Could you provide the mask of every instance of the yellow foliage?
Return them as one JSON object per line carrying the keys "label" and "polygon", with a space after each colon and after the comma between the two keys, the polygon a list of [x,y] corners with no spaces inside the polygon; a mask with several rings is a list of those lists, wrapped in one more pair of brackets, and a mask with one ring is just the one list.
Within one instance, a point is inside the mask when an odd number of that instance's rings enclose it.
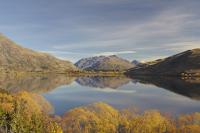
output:
{"label": "yellow foliage", "polygon": [[120,111],[114,108],[107,104],[100,102],[92,104],[85,106],[75,108],[65,113],[62,117],[54,116],[53,118],[48,115],[49,109],[45,110],[43,109],[46,107],[50,108],[50,104],[41,96],[34,93],[22,92],[17,93],[12,95],[5,92],[0,92],[0,132],[16,132],[25,133],[29,132],[44,133],[62,133],[63,131],[67,133],[196,133],[200,131],[200,113],[195,113],[187,115],[181,115],[175,119],[162,115],[159,111],[155,110],[149,110],[144,112],[140,114],[133,110],[134,111],[126,109],[127,110]]}
{"label": "yellow foliage", "polygon": [[63,117],[62,122],[62,126],[65,131],[69,133],[79,132],[88,133],[92,132],[97,133],[95,132],[101,133],[108,132],[113,133],[111,132],[116,132],[116,127],[118,124],[118,111],[114,109],[106,104],[102,103],[94,103],[96,104],[85,106],[87,107],[82,107],[76,108],[66,113]]}
{"label": "yellow foliage", "polygon": [[6,112],[10,112],[13,111],[14,107],[13,109],[13,100],[14,100],[12,96],[6,93],[0,93],[0,109],[1,109]]}
{"label": "yellow foliage", "polygon": [[[79,107],[71,110],[65,113],[61,120],[61,124],[64,131],[68,133],[124,133],[174,133],[178,132],[182,133],[195,133],[200,130],[199,118],[200,113],[196,113],[189,115],[182,116],[175,120],[163,115],[157,110],[152,110],[146,111],[142,114],[138,114],[129,110],[124,110],[121,112],[106,104],[101,102],[99,103],[91,104],[87,106]],[[182,123],[181,125],[175,123]]]}
{"label": "yellow foliage", "polygon": [[3,130],[2,132],[14,132],[19,133],[17,132],[24,133],[30,132],[43,133],[60,133],[63,131],[62,130],[58,124],[51,119],[48,115],[43,112],[41,107],[32,97],[33,95],[36,96],[36,94],[34,94],[26,92],[21,92],[11,95],[7,93],[0,93],[0,102],[1,100],[0,107],[0,131]]}
{"label": "yellow foliage", "polygon": [[[131,128],[131,132],[140,133],[155,133],[153,132],[159,133],[168,132],[166,131],[171,130],[172,126],[171,128],[170,126],[171,124],[168,120],[157,111],[153,110],[155,111],[151,110],[153,111],[146,111],[143,115],[139,115],[134,118],[133,117],[130,121]],[[169,128],[170,127],[170,130]]]}

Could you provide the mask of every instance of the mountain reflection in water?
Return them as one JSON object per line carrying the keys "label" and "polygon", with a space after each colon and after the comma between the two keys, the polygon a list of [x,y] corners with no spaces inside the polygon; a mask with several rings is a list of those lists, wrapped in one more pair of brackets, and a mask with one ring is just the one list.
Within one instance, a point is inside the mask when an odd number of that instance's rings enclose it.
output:
{"label": "mountain reflection in water", "polygon": [[31,92],[38,93],[46,98],[49,103],[51,103],[54,108],[56,114],[61,115],[68,110],[72,109],[79,106],[86,105],[92,103],[101,101],[109,104],[117,108],[124,108],[133,106],[138,108],[142,110],[151,109],[158,109],[163,112],[174,112],[175,114],[196,112],[200,110],[200,79],[183,79],[156,77],[136,77],[132,78],[122,77],[69,77],[65,75],[51,75],[33,76],[29,75],[21,77],[16,77],[6,75],[8,76],[0,76],[0,88],[13,93],[20,91],[26,91]]}
{"label": "mountain reflection in water", "polygon": [[97,88],[107,88],[116,89],[124,85],[129,83],[131,80],[131,79],[124,77],[80,77],[76,79],[76,82],[81,85],[83,86],[87,86]]}
{"label": "mountain reflection in water", "polygon": [[138,81],[139,82],[143,84],[152,84],[156,86],[173,92],[177,94],[178,94],[191,98],[191,99],[200,100],[200,79],[196,78],[183,79],[179,78],[167,77],[151,77],[145,76],[147,77],[135,77]]}
{"label": "mountain reflection in water", "polygon": [[44,93],[52,90],[60,86],[64,85],[68,85],[72,83],[75,79],[74,77],[68,77],[64,75],[45,75],[39,76],[35,75],[19,76],[3,75],[5,76],[0,76],[0,88],[6,90],[10,92],[24,91],[40,93]]}
{"label": "mountain reflection in water", "polygon": [[64,85],[69,85],[75,81],[77,83],[82,86],[86,86],[94,88],[111,89],[118,89],[118,88],[131,82],[135,84],[137,83],[146,84],[150,84],[173,92],[190,98],[193,99],[200,100],[200,79],[198,78],[193,78],[183,79],[168,77],[149,77],[147,76],[130,78],[124,77],[97,77],[99,76],[91,77],[69,77],[65,75],[52,75],[32,76],[32,75],[20,77],[15,77],[7,75],[6,76],[4,75],[5,76],[0,76],[0,88],[6,90],[10,92],[23,91],[21,90],[26,91],[39,93],[43,93],[47,92]]}

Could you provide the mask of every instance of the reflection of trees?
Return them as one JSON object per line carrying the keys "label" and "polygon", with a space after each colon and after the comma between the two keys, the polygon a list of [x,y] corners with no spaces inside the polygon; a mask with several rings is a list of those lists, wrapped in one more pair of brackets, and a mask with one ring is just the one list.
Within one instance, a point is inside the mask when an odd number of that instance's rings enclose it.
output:
{"label": "reflection of trees", "polygon": [[125,77],[101,77],[95,76],[97,77],[81,77],[76,79],[76,82],[83,86],[86,86],[98,88],[110,88],[115,89],[119,88],[119,87],[124,85],[128,83],[129,83],[130,79]]}
{"label": "reflection of trees", "polygon": [[0,88],[4,89],[10,92],[15,92],[23,90],[31,92],[46,92],[51,90],[62,85],[67,85],[72,83],[75,79],[74,77],[68,77],[64,75],[44,75],[40,76],[32,75],[23,76],[15,77],[9,75],[5,75],[0,77]]}
{"label": "reflection of trees", "polygon": [[200,100],[200,80],[196,79],[197,78],[184,79],[169,77],[153,77],[147,76],[145,77],[136,77],[132,80],[136,80],[135,79],[139,80],[139,82],[149,84],[153,84],[157,86],[165,89],[176,93],[193,99]]}

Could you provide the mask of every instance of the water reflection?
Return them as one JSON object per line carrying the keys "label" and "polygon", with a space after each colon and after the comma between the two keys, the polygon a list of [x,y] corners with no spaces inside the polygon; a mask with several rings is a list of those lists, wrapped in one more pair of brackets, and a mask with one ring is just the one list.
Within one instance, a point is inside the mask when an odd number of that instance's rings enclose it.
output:
{"label": "water reflection", "polygon": [[[43,93],[48,92],[57,88],[64,85],[69,85],[75,81],[77,83],[82,86],[91,87],[91,88],[112,89],[118,89],[124,85],[126,85],[130,83],[130,82],[135,84],[139,83],[144,84],[151,84],[163,89],[165,89],[192,99],[199,100],[200,100],[200,79],[198,78],[186,78],[182,79],[165,77],[136,77],[132,78],[122,77],[69,77],[65,75],[41,75],[43,76],[30,75],[19,77],[17,77],[9,75],[3,75],[5,76],[0,76],[0,88],[6,90],[10,92],[15,92],[23,90],[31,92]],[[123,90],[118,90],[121,91]]]}
{"label": "water reflection", "polygon": [[181,78],[163,77],[151,77],[145,76],[147,77],[137,77],[133,78],[133,80],[134,82],[136,78],[138,82],[145,84],[152,84],[160,88],[162,88],[173,92],[177,94],[185,96],[191,98],[191,99],[200,100],[200,80],[197,78]]}
{"label": "water reflection", "polygon": [[72,83],[75,79],[74,77],[68,77],[64,75],[44,75],[40,76],[36,75],[16,76],[8,75],[3,75],[5,76],[0,76],[0,88],[6,90],[10,92],[26,91],[40,93],[44,93],[52,90],[62,85],[68,85]]}
{"label": "water reflection", "polygon": [[200,79],[198,78],[187,78],[183,79],[170,77],[151,77],[145,76],[147,77],[136,77],[131,79],[124,77],[81,77],[76,79],[76,82],[83,86],[87,86],[95,88],[109,88],[116,89],[121,87],[122,86],[127,84],[131,81],[135,84],[139,82],[139,83],[146,84],[152,84],[160,88],[162,88],[173,92],[179,94],[193,99],[200,100]]}
{"label": "water reflection", "polygon": [[76,107],[93,103],[101,101],[111,105],[116,108],[125,108],[133,106],[142,109],[140,110],[153,109],[158,109],[163,112],[175,112],[175,114],[184,113],[190,113],[195,112],[200,110],[200,79],[182,79],[154,77],[136,77],[132,78],[120,77],[69,77],[65,75],[50,75],[34,76],[30,75],[28,76],[19,77],[7,76],[0,76],[0,88],[1,88],[10,92],[15,92],[23,90],[31,92],[35,92],[40,94],[51,103],[55,110],[55,114],[61,115],[65,112]]}
{"label": "water reflection", "polygon": [[80,77],[76,79],[76,82],[81,85],[83,86],[87,86],[97,88],[107,88],[116,89],[124,85],[129,83],[131,80],[131,79],[124,77]]}

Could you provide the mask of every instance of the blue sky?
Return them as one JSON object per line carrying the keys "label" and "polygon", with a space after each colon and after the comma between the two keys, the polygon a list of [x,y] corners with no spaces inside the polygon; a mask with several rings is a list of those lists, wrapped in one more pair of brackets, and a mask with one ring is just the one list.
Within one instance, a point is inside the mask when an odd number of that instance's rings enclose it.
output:
{"label": "blue sky", "polygon": [[189,49],[200,47],[200,0],[19,0],[0,0],[0,32],[4,34],[19,44],[25,47],[40,51],[47,52],[61,58],[70,60],[74,62],[81,58],[98,55],[109,55],[116,54],[121,57],[131,60],[137,59],[143,61],[152,60],[157,58],[161,58]]}

